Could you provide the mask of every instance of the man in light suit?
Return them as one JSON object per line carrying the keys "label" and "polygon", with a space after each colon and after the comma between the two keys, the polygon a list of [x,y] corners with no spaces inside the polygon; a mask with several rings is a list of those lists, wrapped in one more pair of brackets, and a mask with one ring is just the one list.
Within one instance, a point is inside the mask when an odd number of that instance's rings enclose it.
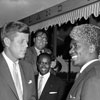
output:
{"label": "man in light suit", "polygon": [[80,73],[75,81],[75,82],[70,91],[68,95],[66,100],[99,100],[100,98],[100,60],[98,58],[99,53],[100,49],[100,28],[97,26],[89,24],[84,24],[82,25],[81,25],[74,27],[70,34],[70,36],[72,39],[71,44],[71,48],[69,52],[70,52],[74,66],[78,66],[82,69],[80,69]]}
{"label": "man in light suit", "polygon": [[46,46],[48,42],[47,36],[46,32],[42,30],[40,30],[36,31],[36,33],[34,35],[33,39],[34,45],[28,48],[24,58],[25,60],[26,61],[32,64],[33,65],[34,73],[37,74],[38,74],[36,63],[37,56],[42,52],[52,53],[51,52],[51,50],[46,48]]}
{"label": "man in light suit", "polygon": [[[63,97],[65,97],[64,92],[65,94],[65,81],[64,83],[61,79],[50,73],[50,70],[51,66],[50,68],[51,62],[51,55],[50,55],[47,53],[44,53],[40,54],[37,58],[37,66],[39,73],[40,74],[36,76],[36,81],[37,85],[36,83],[37,86],[38,100],[62,100],[66,99]],[[40,91],[39,89],[39,83],[40,85],[42,82],[42,86]],[[40,78],[43,77],[43,81],[40,83]]]}
{"label": "man in light suit", "polygon": [[34,74],[32,69],[32,65],[31,65],[23,60],[20,60],[24,57],[28,44],[28,37],[30,32],[29,31],[29,27],[25,24],[21,22],[17,21],[15,22],[10,22],[4,25],[2,29],[1,36],[2,41],[4,48],[3,52],[0,55],[0,100],[36,100],[36,91],[35,87]]}

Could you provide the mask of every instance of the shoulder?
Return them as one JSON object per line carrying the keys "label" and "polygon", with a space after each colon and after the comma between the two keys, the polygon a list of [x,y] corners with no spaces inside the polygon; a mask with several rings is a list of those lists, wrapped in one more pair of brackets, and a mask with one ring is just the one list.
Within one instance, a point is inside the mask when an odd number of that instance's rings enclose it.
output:
{"label": "shoulder", "polygon": [[34,54],[36,57],[36,51],[34,47],[35,46],[31,47],[28,47],[26,51],[25,56],[24,58],[26,59],[24,60],[28,60],[30,62],[33,58],[34,60]]}
{"label": "shoulder", "polygon": [[85,82],[89,83],[90,82],[94,82],[95,84],[96,81],[100,81],[100,61],[97,61],[93,63],[92,66],[93,66],[88,72],[85,76]]}
{"label": "shoulder", "polygon": [[88,100],[91,100],[89,99],[94,100],[94,98],[100,98],[98,94],[100,91],[100,77],[93,75],[93,76],[89,78],[84,82],[82,86],[82,90],[81,92],[82,98],[84,96],[85,98],[86,96]]}
{"label": "shoulder", "polygon": [[44,48],[44,52],[51,54],[52,54],[52,51],[50,49],[46,48]]}
{"label": "shoulder", "polygon": [[31,66],[33,65],[29,63],[23,59],[22,59],[18,62],[22,65],[26,66],[29,65],[27,66]]}
{"label": "shoulder", "polygon": [[28,53],[29,52],[33,52],[35,49],[33,45],[32,47],[28,47],[26,51]]}
{"label": "shoulder", "polygon": [[91,72],[93,77],[96,76],[100,76],[100,61],[97,61],[93,63],[93,66],[95,67],[91,68],[90,72]]}
{"label": "shoulder", "polygon": [[100,74],[100,61],[97,61],[95,65],[95,69],[97,74]]}
{"label": "shoulder", "polygon": [[32,66],[33,68],[32,64],[31,64],[24,60],[20,60],[19,62],[23,70],[25,70],[29,72],[32,72],[33,71]]}
{"label": "shoulder", "polygon": [[86,68],[86,72],[87,74],[86,75],[90,77],[94,77],[95,76],[100,75],[100,61],[96,61],[91,64]]}

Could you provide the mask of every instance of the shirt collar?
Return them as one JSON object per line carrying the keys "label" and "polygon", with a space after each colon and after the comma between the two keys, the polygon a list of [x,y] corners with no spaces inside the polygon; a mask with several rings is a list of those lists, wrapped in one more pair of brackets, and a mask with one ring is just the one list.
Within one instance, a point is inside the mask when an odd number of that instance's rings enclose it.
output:
{"label": "shirt collar", "polygon": [[13,65],[13,63],[18,63],[19,61],[18,60],[15,62],[14,62],[6,55],[4,51],[3,50],[2,54],[6,61],[8,65]]}
{"label": "shirt collar", "polygon": [[40,54],[40,50],[35,47],[36,51],[38,55]]}
{"label": "shirt collar", "polygon": [[43,78],[48,77],[50,76],[50,72],[46,73],[48,74],[43,75],[42,76],[39,72],[39,77],[43,77],[41,76],[45,77]]}
{"label": "shirt collar", "polygon": [[8,57],[3,50],[2,54],[5,59],[6,60],[8,64],[13,64],[14,62],[9,58]]}
{"label": "shirt collar", "polygon": [[95,59],[93,60],[92,60],[88,62],[84,65],[83,66],[80,71],[81,74],[87,66],[94,62],[99,60],[100,59]]}

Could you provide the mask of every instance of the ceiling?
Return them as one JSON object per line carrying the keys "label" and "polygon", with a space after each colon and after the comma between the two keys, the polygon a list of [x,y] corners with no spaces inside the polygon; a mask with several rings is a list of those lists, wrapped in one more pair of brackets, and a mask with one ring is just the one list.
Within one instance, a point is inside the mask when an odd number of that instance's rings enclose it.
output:
{"label": "ceiling", "polygon": [[62,2],[66,0],[0,0],[0,28],[4,23],[14,20],[18,20],[24,18],[33,14],[40,11],[53,6]]}

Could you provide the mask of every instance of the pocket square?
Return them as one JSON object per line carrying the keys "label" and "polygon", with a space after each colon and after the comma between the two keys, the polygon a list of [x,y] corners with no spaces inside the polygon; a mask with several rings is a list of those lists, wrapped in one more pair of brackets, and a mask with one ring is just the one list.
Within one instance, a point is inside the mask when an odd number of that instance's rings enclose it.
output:
{"label": "pocket square", "polygon": [[57,92],[49,92],[49,94],[57,94]]}
{"label": "pocket square", "polygon": [[32,80],[30,80],[29,79],[28,84],[31,84],[32,82]]}
{"label": "pocket square", "polygon": [[71,95],[70,96],[70,99],[74,99],[76,98]]}

